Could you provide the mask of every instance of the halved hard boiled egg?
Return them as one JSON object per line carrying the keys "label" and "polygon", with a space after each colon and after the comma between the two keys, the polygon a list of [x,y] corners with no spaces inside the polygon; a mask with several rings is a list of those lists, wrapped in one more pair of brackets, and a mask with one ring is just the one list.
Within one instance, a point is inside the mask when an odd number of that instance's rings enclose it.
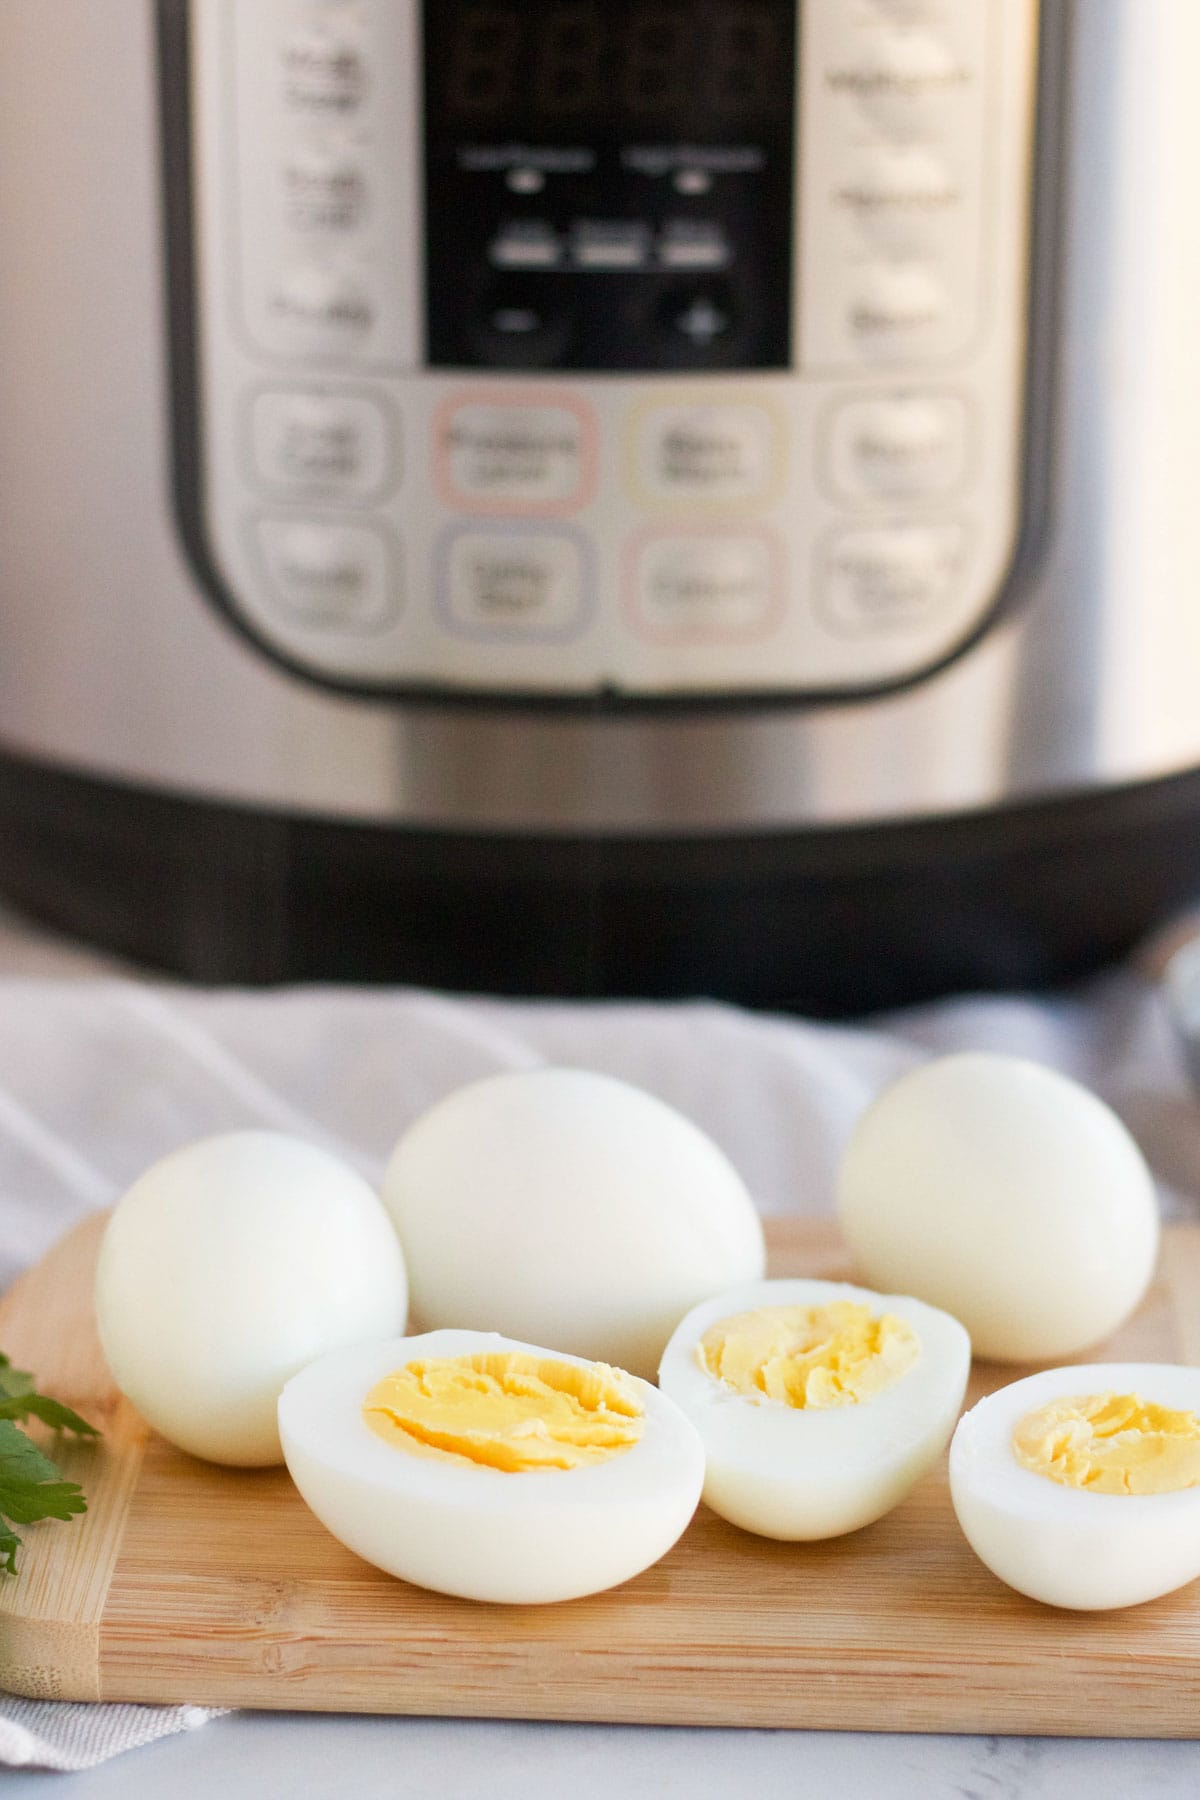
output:
{"label": "halved hard boiled egg", "polygon": [[705,1459],[698,1435],[676,1406],[649,1384],[620,1370],[488,1333],[448,1329],[342,1350],[318,1360],[288,1383],[279,1400],[279,1428],[287,1466],[303,1499],[332,1534],[363,1559],[394,1575],[436,1591],[484,1602],[535,1603],[567,1600],[618,1585],[659,1560],[685,1531],[700,1497]]}
{"label": "halved hard boiled egg", "polygon": [[1161,1364],[1089,1364],[1042,1371],[988,1395],[962,1418],[954,1435],[949,1462],[951,1494],[958,1520],[971,1546],[989,1569],[1008,1585],[1033,1599],[1068,1609],[1095,1610],[1135,1605],[1174,1590],[1200,1575],[1200,1368]]}
{"label": "halved hard boiled egg", "polygon": [[718,1514],[753,1533],[784,1540],[820,1539],[852,1531],[880,1517],[899,1502],[946,1447],[962,1403],[971,1360],[967,1331],[949,1315],[909,1297],[884,1296],[849,1284],[810,1279],[758,1281],[726,1292],[694,1308],[677,1327],[663,1356],[660,1389],[675,1401],[699,1431],[707,1460],[703,1499]]}

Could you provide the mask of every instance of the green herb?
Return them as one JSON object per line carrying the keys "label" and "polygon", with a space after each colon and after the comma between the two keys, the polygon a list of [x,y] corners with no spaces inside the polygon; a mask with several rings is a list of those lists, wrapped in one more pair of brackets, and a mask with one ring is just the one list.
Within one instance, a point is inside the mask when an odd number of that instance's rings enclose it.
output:
{"label": "green herb", "polygon": [[18,1423],[34,1418],[56,1431],[69,1431],[81,1436],[97,1436],[97,1430],[66,1405],[37,1393],[33,1375],[14,1368],[8,1358],[0,1354],[0,1570],[16,1574],[16,1553],[22,1541],[12,1527],[29,1524],[48,1518],[65,1520],[86,1510],[86,1502],[79,1484],[62,1479],[61,1472],[33,1443]]}

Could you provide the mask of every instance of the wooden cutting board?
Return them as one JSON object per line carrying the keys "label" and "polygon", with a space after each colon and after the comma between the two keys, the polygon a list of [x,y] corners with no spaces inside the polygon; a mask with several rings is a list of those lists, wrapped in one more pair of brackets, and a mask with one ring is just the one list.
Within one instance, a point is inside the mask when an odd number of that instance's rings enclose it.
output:
{"label": "wooden cutting board", "polygon": [[[112,1387],[95,1335],[90,1289],[102,1218],[83,1224],[0,1302],[0,1348],[105,1429],[104,1444],[55,1451],[89,1494],[86,1518],[27,1529],[20,1576],[0,1581],[0,1686],[24,1695],[292,1709],[684,1724],[1108,1736],[1200,1736],[1200,1584],[1125,1613],[1070,1615],[1030,1603],[1002,1586],[973,1558],[952,1517],[943,1462],[891,1516],[848,1538],[810,1546],[781,1546],[741,1533],[702,1509],[677,1548],[655,1568],[610,1594],[549,1608],[491,1607],[434,1596],[380,1574],[335,1543],[301,1503],[284,1471],[233,1472],[197,1463],[150,1434]],[[1140,1313],[1098,1356],[1200,1363],[1200,1227],[1168,1232],[1158,1278]],[[771,1227],[772,1273],[841,1276],[849,1271],[831,1228],[788,1222]],[[976,1366],[974,1397],[1021,1372]]]}

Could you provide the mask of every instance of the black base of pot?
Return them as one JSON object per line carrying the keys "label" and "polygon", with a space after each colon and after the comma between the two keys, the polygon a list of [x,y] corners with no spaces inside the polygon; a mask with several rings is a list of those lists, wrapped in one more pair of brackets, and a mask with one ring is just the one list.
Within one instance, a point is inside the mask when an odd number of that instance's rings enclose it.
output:
{"label": "black base of pot", "polygon": [[898,1006],[952,992],[1024,988],[1071,982],[1120,957],[1154,924],[1200,897],[1200,772],[1134,788],[943,820],[796,834],[640,839],[469,836],[316,821],[141,791],[0,755],[0,891],[31,914],[85,940],[205,984],[262,984],[314,979],[387,982],[523,996],[704,996],[828,1017]]}

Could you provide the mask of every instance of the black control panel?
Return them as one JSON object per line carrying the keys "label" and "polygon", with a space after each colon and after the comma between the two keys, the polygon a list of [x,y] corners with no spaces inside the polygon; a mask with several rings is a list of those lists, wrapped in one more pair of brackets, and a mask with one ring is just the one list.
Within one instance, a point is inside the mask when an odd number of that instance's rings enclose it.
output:
{"label": "black control panel", "polygon": [[433,367],[547,370],[782,369],[790,364],[798,0],[424,0],[428,356]]}

